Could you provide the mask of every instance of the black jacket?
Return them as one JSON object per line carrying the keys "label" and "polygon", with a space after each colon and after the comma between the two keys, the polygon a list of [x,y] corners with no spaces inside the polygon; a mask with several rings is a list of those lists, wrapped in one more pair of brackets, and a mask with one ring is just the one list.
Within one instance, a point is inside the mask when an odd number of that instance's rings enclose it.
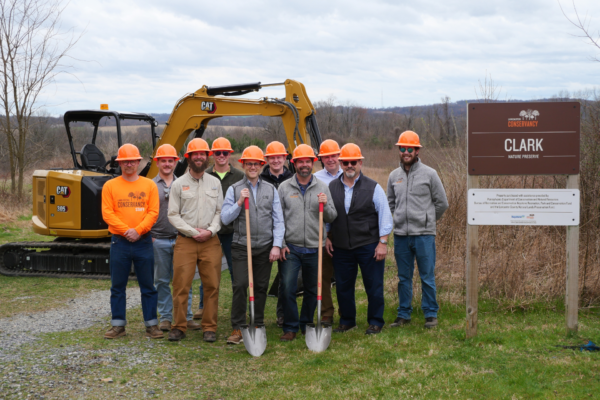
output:
{"label": "black jacket", "polygon": [[287,180],[293,176],[293,175],[284,165],[283,169],[283,173],[277,177],[274,177],[270,172],[267,164],[260,175],[260,178],[265,181],[273,185],[277,190],[281,183]]}

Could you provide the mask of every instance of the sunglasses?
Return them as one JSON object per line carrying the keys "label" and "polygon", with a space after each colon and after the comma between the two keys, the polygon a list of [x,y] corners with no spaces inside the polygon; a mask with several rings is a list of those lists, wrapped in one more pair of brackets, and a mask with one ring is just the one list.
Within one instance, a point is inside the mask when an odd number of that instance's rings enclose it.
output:
{"label": "sunglasses", "polygon": [[166,187],[162,190],[164,190],[164,195],[165,199],[169,199],[170,190],[170,186],[169,188]]}
{"label": "sunglasses", "polygon": [[351,166],[356,166],[358,162],[359,161],[355,160],[353,161],[342,161],[342,163],[344,166],[353,165]]}
{"label": "sunglasses", "polygon": [[249,168],[258,168],[262,165],[259,163],[254,163],[246,162],[243,164]]}
{"label": "sunglasses", "polygon": [[231,153],[228,151],[215,151],[213,152],[214,156],[220,157],[218,156],[226,156]]}
{"label": "sunglasses", "polygon": [[414,153],[412,152],[416,149],[410,147],[406,148],[408,147],[400,147],[400,152],[405,153],[403,152],[408,152],[409,154]]}

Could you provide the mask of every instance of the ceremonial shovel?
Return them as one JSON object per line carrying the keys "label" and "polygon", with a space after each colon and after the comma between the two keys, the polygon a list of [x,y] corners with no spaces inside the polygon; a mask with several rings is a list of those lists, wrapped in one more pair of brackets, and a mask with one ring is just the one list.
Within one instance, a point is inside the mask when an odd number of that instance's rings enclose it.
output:
{"label": "ceremonial shovel", "polygon": [[266,348],[267,342],[266,330],[264,325],[258,326],[254,325],[254,289],[252,263],[251,240],[249,205],[249,199],[245,198],[246,227],[247,243],[248,274],[249,278],[249,291],[250,313],[250,325],[241,325],[241,331],[244,344],[246,349],[252,356],[257,357],[261,356],[264,352]]}
{"label": "ceremonial shovel", "polygon": [[306,334],[305,338],[307,346],[312,352],[322,352],[326,350],[330,344],[332,333],[332,327],[328,324],[321,324],[321,310],[322,288],[322,243],[323,221],[323,203],[319,203],[319,236],[318,259],[318,277],[317,300],[317,324],[307,324],[306,329]]}

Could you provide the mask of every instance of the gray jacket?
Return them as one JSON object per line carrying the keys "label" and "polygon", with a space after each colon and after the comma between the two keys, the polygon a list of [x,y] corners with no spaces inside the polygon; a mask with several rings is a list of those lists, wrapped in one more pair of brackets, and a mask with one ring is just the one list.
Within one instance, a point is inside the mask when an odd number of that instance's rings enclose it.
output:
{"label": "gray jacket", "polygon": [[425,165],[419,159],[411,166],[408,175],[403,165],[391,172],[387,186],[387,195],[389,206],[393,216],[394,224],[394,235],[403,236],[436,235],[436,221],[440,219],[448,207],[448,203],[445,191],[437,172],[433,169]]}
{"label": "gray jacket", "polygon": [[[325,193],[328,200],[324,208],[323,218],[325,222],[330,223],[334,221],[337,215],[328,186],[314,176],[304,195],[302,193],[299,187],[296,178],[296,174],[280,185],[278,190],[284,215],[285,225],[285,242],[296,246],[308,248],[319,248],[319,209],[318,194]],[[325,246],[326,233],[325,230],[325,224],[323,224],[323,241],[320,246]]]}

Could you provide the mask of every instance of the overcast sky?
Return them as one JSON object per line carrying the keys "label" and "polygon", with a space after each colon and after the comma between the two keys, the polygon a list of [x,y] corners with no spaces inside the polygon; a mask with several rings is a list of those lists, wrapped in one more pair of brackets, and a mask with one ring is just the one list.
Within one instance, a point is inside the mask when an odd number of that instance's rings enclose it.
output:
{"label": "overcast sky", "polygon": [[[313,103],[333,95],[340,101],[370,107],[410,106],[439,102],[442,96],[450,96],[453,101],[476,98],[474,86],[488,74],[503,88],[501,97],[526,100],[552,96],[562,90],[575,91],[600,85],[600,63],[589,60],[600,53],[582,39],[572,36],[580,33],[565,19],[556,0],[532,0],[326,1],[244,1],[72,0],[64,13],[63,26],[83,34],[72,53],[73,75],[64,74],[44,93],[43,104],[54,115],[70,109],[99,108],[99,103],[108,103],[112,110],[170,113],[177,99],[204,86],[252,82],[273,83],[290,78],[303,82]],[[590,27],[600,32],[600,0],[575,0],[581,15],[588,14]],[[282,89],[265,89],[254,96],[283,96]],[[562,0],[563,8],[574,17],[570,0]]]}

